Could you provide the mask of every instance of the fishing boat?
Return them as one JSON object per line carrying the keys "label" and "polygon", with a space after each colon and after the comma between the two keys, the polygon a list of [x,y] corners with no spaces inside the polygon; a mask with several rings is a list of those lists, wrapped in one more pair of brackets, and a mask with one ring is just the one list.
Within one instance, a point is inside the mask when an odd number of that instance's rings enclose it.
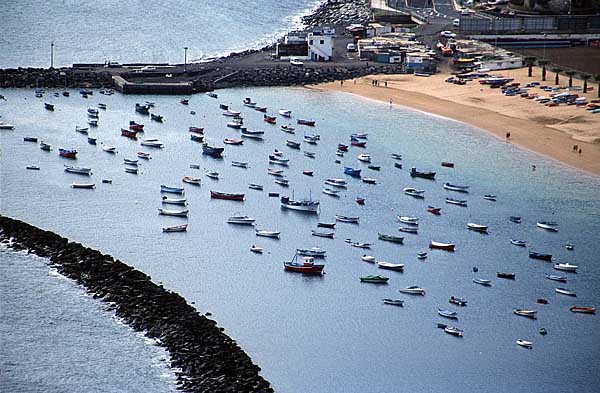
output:
{"label": "fishing boat", "polygon": [[418,253],[417,256],[418,259],[426,259],[428,255],[427,252],[420,252],[422,253]]}
{"label": "fishing boat", "polygon": [[452,198],[446,198],[445,200],[447,204],[452,204],[466,207],[467,205],[467,200],[460,200]]}
{"label": "fishing boat", "polygon": [[206,143],[202,143],[202,151],[204,155],[207,155],[216,158],[221,158],[224,150],[224,148],[220,147],[216,147],[210,146]]}
{"label": "fishing boat", "polygon": [[75,131],[83,134],[87,134],[89,129],[88,127],[82,127],[76,126],[75,129]]}
{"label": "fishing boat", "polygon": [[410,287],[400,288],[398,291],[402,293],[418,295],[425,295],[425,289],[422,288],[418,286],[408,286]]}
{"label": "fishing boat", "polygon": [[143,159],[147,159],[147,160],[151,159],[151,157],[149,153],[141,152],[137,152],[137,157]]}
{"label": "fishing boat", "polygon": [[455,164],[451,162],[443,162],[442,161],[441,166],[450,168],[454,168]]}
{"label": "fishing boat", "polygon": [[444,331],[449,334],[452,335],[459,337],[463,337],[463,330],[459,329],[455,327],[448,326],[444,328]]}
{"label": "fishing boat", "polygon": [[449,310],[439,309],[439,307],[437,311],[440,316],[445,317],[451,319],[457,319],[458,317],[457,312]]}
{"label": "fishing boat", "polygon": [[266,237],[273,238],[279,238],[280,233],[279,231],[275,231],[263,230],[255,229],[255,232],[256,236]]}
{"label": "fishing boat", "polygon": [[359,217],[355,216],[349,216],[339,215],[335,215],[336,220],[338,221],[352,223],[359,223]]}
{"label": "fishing boat", "polygon": [[478,278],[473,278],[473,282],[480,285],[485,286],[491,286],[491,280]]}
{"label": "fishing boat", "polygon": [[526,247],[527,243],[526,241],[515,239],[510,239],[510,243],[516,246],[525,247]]}
{"label": "fishing boat", "polygon": [[77,150],[73,149],[65,149],[59,148],[59,155],[62,157],[66,158],[75,159],[77,154]]}
{"label": "fishing boat", "polygon": [[125,167],[124,170],[126,173],[137,174],[138,174],[138,168],[136,167]]}
{"label": "fishing boat", "polygon": [[313,176],[314,172],[315,171],[309,170],[304,170],[303,169],[302,174],[308,176]]}
{"label": "fishing boat", "polygon": [[248,168],[248,164],[247,162],[237,161],[231,161],[231,165],[236,167],[247,168]]}
{"label": "fishing boat", "polygon": [[284,159],[280,157],[273,155],[269,155],[269,163],[283,166],[288,166],[289,164],[289,159]]}
{"label": "fishing boat", "polygon": [[529,258],[542,260],[550,262],[551,260],[552,262],[552,255],[550,254],[546,254],[530,251],[529,252]]}
{"label": "fishing boat", "polygon": [[311,234],[314,236],[328,238],[334,239],[335,232],[326,232],[314,230],[311,230]]}
{"label": "fishing boat", "polygon": [[554,232],[558,232],[558,225],[556,222],[552,222],[542,221],[543,222],[538,222],[536,223],[537,227],[544,229],[548,231]]}
{"label": "fishing boat", "polygon": [[227,117],[239,117],[241,114],[241,112],[232,110],[230,109],[226,109],[222,114]]}
{"label": "fishing boat", "polygon": [[564,271],[576,272],[576,271],[578,267],[577,265],[573,265],[568,263],[560,263],[554,265],[554,269]]}
{"label": "fishing boat", "polygon": [[262,254],[263,252],[263,248],[255,245],[253,245],[250,247],[250,251],[256,253]]}
{"label": "fishing boat", "polygon": [[201,143],[204,143],[204,135],[202,134],[190,134],[190,140]]}
{"label": "fishing boat", "polygon": [[460,306],[466,306],[467,304],[467,300],[463,298],[452,296],[449,299],[449,303],[451,303]]}
{"label": "fishing boat", "polygon": [[170,198],[166,196],[162,196],[161,201],[161,202],[165,204],[182,205],[187,205],[186,199],[184,198]]}
{"label": "fishing boat", "polygon": [[431,241],[429,245],[429,248],[434,249],[439,249],[452,252],[455,251],[455,244],[449,243],[443,243],[439,242]]}
{"label": "fishing boat", "polygon": [[219,174],[218,172],[210,171],[206,171],[206,176],[212,179],[217,180],[219,179]]}
{"label": "fishing boat", "polygon": [[274,176],[278,177],[282,177],[284,172],[282,169],[270,168],[268,168],[267,171],[268,174]]}
{"label": "fishing boat", "polygon": [[160,187],[160,192],[166,193],[183,194],[184,194],[184,190],[183,188],[173,187],[167,186],[163,184],[161,184]]}
{"label": "fishing boat", "polygon": [[264,113],[268,112],[267,111],[267,107],[263,107],[255,106],[254,109],[259,112]]}
{"label": "fishing boat", "polygon": [[397,216],[397,219],[401,222],[407,224],[416,226],[419,225],[419,220],[417,217],[407,216]]}
{"label": "fishing boat", "polygon": [[313,152],[304,151],[304,156],[311,158],[315,158],[316,156],[317,155]]}
{"label": "fishing boat", "polygon": [[263,190],[263,186],[258,184],[251,183],[247,186],[251,189],[259,190],[261,191]]}
{"label": "fishing boat", "polygon": [[390,270],[403,272],[404,268],[404,264],[393,263],[382,261],[378,261],[377,264],[378,268]]}
{"label": "fishing boat", "polygon": [[517,344],[521,346],[526,348],[531,349],[533,348],[533,343],[522,339],[520,339],[516,341]]}
{"label": "fishing boat", "polygon": [[366,254],[361,257],[361,259],[362,261],[370,263],[374,263],[376,262],[376,258],[374,256],[366,255]]}
{"label": "fishing boat", "polygon": [[296,254],[299,255],[314,257],[324,258],[326,255],[326,250],[324,250],[318,247],[312,247],[314,248],[306,249],[300,248],[296,249]]}
{"label": "fishing boat", "polygon": [[244,215],[236,214],[228,218],[227,223],[231,224],[244,225],[253,225],[256,220],[253,218],[246,215]]}
{"label": "fishing boat", "polygon": [[65,172],[86,175],[91,175],[91,168],[85,167],[80,167],[65,165],[64,168]]}
{"label": "fishing boat", "polygon": [[186,209],[182,210],[172,210],[160,208],[158,210],[160,215],[165,215],[174,216],[185,217],[189,214],[189,210]]}
{"label": "fishing boat", "polygon": [[378,284],[387,284],[387,283],[389,279],[390,278],[378,275],[369,275],[365,276],[361,276],[360,279],[361,282],[371,283]]}
{"label": "fishing boat", "polygon": [[265,114],[263,116],[263,120],[268,123],[271,124],[276,124],[277,120],[275,116],[269,116]]}
{"label": "fishing boat", "polygon": [[486,194],[483,197],[483,199],[491,201],[496,201],[496,195]]}
{"label": "fishing boat", "polygon": [[428,206],[427,211],[427,212],[431,213],[435,215],[440,215],[441,213],[441,207]]}
{"label": "fishing boat", "polygon": [[279,178],[275,178],[274,182],[282,186],[287,187],[289,186],[289,179],[281,177],[277,177]]}
{"label": "fishing boat", "polygon": [[424,198],[424,194],[425,190],[420,190],[415,188],[409,187],[405,188],[403,190],[405,194],[416,198]]}
{"label": "fishing boat", "polygon": [[245,197],[245,194],[235,193],[229,193],[219,192],[211,190],[210,192],[211,194],[211,198],[214,199],[221,199],[239,201],[243,201]]}
{"label": "fishing boat", "polygon": [[443,184],[443,188],[449,190],[458,192],[467,193],[469,192],[469,186],[455,185],[447,182]]}
{"label": "fishing boat", "polygon": [[300,149],[301,144],[302,143],[289,140],[286,140],[286,145],[291,148],[296,149]]}
{"label": "fishing boat", "polygon": [[97,143],[97,138],[89,137],[88,136],[87,141],[88,143],[92,145],[96,145]]}
{"label": "fishing boat", "polygon": [[511,222],[516,223],[521,223],[522,221],[521,217],[517,216],[510,216],[509,219]]}
{"label": "fishing boat", "polygon": [[51,151],[51,145],[46,143],[42,141],[40,143],[40,149],[44,150],[45,151]]}
{"label": "fishing boat", "polygon": [[117,154],[116,147],[108,145],[106,145],[102,147],[102,150],[106,152],[112,154]]}
{"label": "fishing boat", "polygon": [[411,233],[415,234],[418,233],[418,228],[413,226],[414,227],[409,227],[401,226],[403,227],[399,227],[399,231],[406,233]]}
{"label": "fishing boat", "polygon": [[314,200],[310,199],[306,200],[293,200],[286,196],[282,196],[280,200],[281,208],[299,211],[309,213],[317,213],[320,203],[318,200]]}
{"label": "fishing boat", "polygon": [[303,137],[303,141],[310,144],[317,144],[319,139],[321,139],[317,136],[313,135],[304,135]]}
{"label": "fishing boat", "polygon": [[570,308],[570,311],[577,313],[595,314],[596,310],[596,308],[594,307],[582,307],[574,305],[573,304]]}
{"label": "fishing boat", "polygon": [[489,226],[473,223],[467,223],[467,228],[474,231],[478,232],[487,233],[488,227]]}
{"label": "fishing boat", "polygon": [[151,118],[151,120],[162,123],[164,120],[163,116],[156,114],[150,114]]}
{"label": "fishing boat", "polygon": [[371,161],[371,157],[370,155],[366,153],[362,153],[357,156],[357,159],[360,161],[370,163]]}
{"label": "fishing boat", "polygon": [[223,143],[233,145],[242,145],[244,141],[241,139],[235,139],[225,138],[223,142]]}
{"label": "fishing boat", "polygon": [[50,111],[54,111],[54,105],[49,103],[44,103],[44,105],[45,109]]}
{"label": "fishing boat", "polygon": [[339,193],[341,191],[328,188],[323,188],[322,191],[325,194],[335,197],[340,197]]}
{"label": "fishing boat", "polygon": [[344,167],[344,173],[353,177],[360,177],[361,169],[357,169],[350,167]]}
{"label": "fishing boat", "polygon": [[314,127],[316,122],[314,120],[298,119],[297,122],[297,124],[302,125],[311,126],[309,127]]}
{"label": "fishing boat", "polygon": [[281,131],[288,133],[294,134],[295,132],[295,128],[290,125],[281,125],[280,128]]}
{"label": "fishing boat", "polygon": [[294,272],[305,274],[312,274],[319,275],[323,274],[324,264],[315,264],[313,258],[308,257],[302,258],[302,262],[295,262],[296,255],[293,260],[288,262],[284,262],[284,270]]}
{"label": "fishing boat", "polygon": [[550,280],[561,282],[567,282],[567,276],[562,276],[550,274],[545,274],[545,277]]}
{"label": "fishing boat", "polygon": [[72,188],[81,189],[93,189],[95,188],[95,184],[93,183],[72,183],[71,186]]}
{"label": "fishing boat", "polygon": [[382,233],[378,233],[378,239],[383,241],[387,241],[389,242],[402,244],[404,239],[404,237],[401,237],[383,234]]}
{"label": "fishing boat", "polygon": [[201,183],[201,178],[197,177],[188,176],[184,176],[182,179],[183,182],[195,185],[200,185]]}
{"label": "fishing boat", "polygon": [[347,184],[346,180],[343,179],[329,178],[325,180],[325,184],[327,184],[335,187],[344,188],[348,185]]}
{"label": "fishing boat", "polygon": [[576,297],[576,293],[574,291],[564,288],[555,288],[555,290],[557,293],[569,296]]}
{"label": "fishing boat", "polygon": [[142,139],[141,144],[143,146],[158,148],[162,148],[164,146],[162,142],[159,140],[155,138],[150,138],[146,139]]}
{"label": "fishing boat", "polygon": [[184,232],[187,230],[188,224],[185,224],[181,225],[165,227],[162,228],[162,231],[167,233],[176,232]]}
{"label": "fishing boat", "polygon": [[515,273],[509,272],[497,272],[497,277],[499,278],[510,279],[514,280],[516,275]]}
{"label": "fishing boat", "polygon": [[138,160],[135,160],[124,158],[124,164],[127,165],[138,166],[139,164]]}
{"label": "fishing boat", "polygon": [[410,172],[410,176],[413,177],[417,177],[422,178],[434,180],[435,178],[436,173],[434,172],[427,171],[421,172],[423,171],[419,171],[414,167],[412,167]]}
{"label": "fishing boat", "polygon": [[281,109],[279,111],[279,115],[283,116],[284,117],[291,117],[292,113],[292,111],[291,110]]}
{"label": "fishing boat", "polygon": [[403,305],[404,301],[396,299],[384,298],[382,300],[384,304],[392,305],[396,306],[403,307]]}
{"label": "fishing boat", "polygon": [[336,222],[331,223],[319,222],[317,224],[318,227],[329,228],[335,228]]}

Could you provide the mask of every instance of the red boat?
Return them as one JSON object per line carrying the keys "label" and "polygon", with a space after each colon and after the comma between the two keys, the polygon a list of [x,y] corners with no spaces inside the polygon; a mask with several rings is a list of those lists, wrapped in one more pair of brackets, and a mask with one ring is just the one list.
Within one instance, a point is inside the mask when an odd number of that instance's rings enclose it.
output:
{"label": "red boat", "polygon": [[574,305],[570,307],[570,310],[573,312],[580,313],[595,314],[596,310],[596,308],[594,307],[579,307],[575,305]]}
{"label": "red boat", "polygon": [[364,142],[356,141],[351,141],[351,145],[357,147],[362,147],[362,148],[366,147],[366,142],[362,141]]}
{"label": "red boat", "polygon": [[189,128],[189,132],[196,133],[204,134],[204,128],[191,126]]}
{"label": "red boat", "polygon": [[129,129],[134,131],[143,132],[144,125],[136,123],[134,123],[129,125]]}
{"label": "red boat", "polygon": [[121,128],[121,135],[132,139],[137,139],[137,133],[138,131],[133,130],[129,130]]}
{"label": "red boat", "polygon": [[232,200],[239,201],[243,201],[245,196],[245,194],[241,194],[225,193],[214,191],[211,190],[211,198],[218,199]]}
{"label": "red boat", "polygon": [[429,248],[434,249],[439,249],[447,251],[454,252],[455,250],[455,244],[447,243],[443,243],[432,241],[431,240],[429,247]]}
{"label": "red boat", "polygon": [[189,100],[187,99],[182,99],[181,98],[180,103],[184,105],[189,105]]}
{"label": "red boat", "polygon": [[343,144],[338,144],[338,150],[346,152],[348,151],[348,146]]}
{"label": "red boat", "polygon": [[439,207],[428,206],[427,211],[435,215],[440,215],[441,213],[441,208]]}
{"label": "red boat", "polygon": [[59,155],[66,158],[76,159],[77,151],[78,150],[72,149],[65,149],[59,148]]}
{"label": "red boat", "polygon": [[272,124],[276,124],[276,117],[272,117],[267,115],[264,115],[263,118],[265,122]]}
{"label": "red boat", "polygon": [[292,272],[307,274],[316,274],[320,275],[323,274],[323,270],[325,266],[324,264],[314,264],[314,258],[310,257],[304,257],[302,262],[296,262],[293,260],[289,262],[284,262],[284,270]]}
{"label": "red boat", "polygon": [[315,121],[313,120],[308,120],[298,119],[297,122],[297,124],[310,126],[313,127],[315,126]]}
{"label": "red boat", "polygon": [[454,163],[448,162],[443,162],[442,161],[441,166],[445,167],[454,168]]}
{"label": "red boat", "polygon": [[357,197],[356,200],[357,204],[362,205],[366,204],[365,203],[365,199],[363,198]]}
{"label": "red boat", "polygon": [[241,145],[243,144],[243,140],[239,139],[231,139],[227,138],[222,141],[226,144],[235,145]]}
{"label": "red boat", "polygon": [[261,112],[266,113],[267,111],[267,107],[255,107],[255,110]]}

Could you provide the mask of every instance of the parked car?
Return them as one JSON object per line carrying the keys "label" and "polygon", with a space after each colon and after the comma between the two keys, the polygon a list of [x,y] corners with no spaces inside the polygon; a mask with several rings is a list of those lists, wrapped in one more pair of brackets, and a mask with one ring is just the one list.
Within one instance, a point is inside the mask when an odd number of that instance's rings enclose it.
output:
{"label": "parked car", "polygon": [[355,44],[353,43],[348,43],[347,46],[347,51],[350,52],[356,52],[357,50],[357,48]]}
{"label": "parked car", "polygon": [[301,60],[295,57],[291,57],[290,60],[290,64],[294,66],[297,66],[302,67],[304,64]]}
{"label": "parked car", "polygon": [[440,31],[440,36],[447,38],[455,38],[456,36],[456,34],[450,31],[442,31],[441,33]]}

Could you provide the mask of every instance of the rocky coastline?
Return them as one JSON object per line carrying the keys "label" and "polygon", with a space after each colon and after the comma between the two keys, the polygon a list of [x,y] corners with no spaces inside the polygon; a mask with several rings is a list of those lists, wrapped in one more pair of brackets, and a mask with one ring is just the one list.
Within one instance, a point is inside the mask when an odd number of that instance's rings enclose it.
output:
{"label": "rocky coastline", "polygon": [[52,232],[43,230],[21,221],[0,215],[0,240],[15,250],[26,250],[31,253],[48,259],[50,265],[63,275],[77,282],[96,298],[109,304],[117,316],[134,329],[144,333],[169,351],[172,367],[177,370],[178,390],[189,392],[252,392],[269,393],[273,391],[269,383],[259,375],[260,369],[240,347],[217,326],[216,322],[200,314],[179,295],[152,282],[149,276],[112,257],[62,237]]}
{"label": "rocky coastline", "polygon": [[316,9],[309,15],[303,17],[302,22],[309,27],[316,27],[328,25],[346,25],[356,23],[365,23],[371,20],[372,14],[369,0],[327,0]]}

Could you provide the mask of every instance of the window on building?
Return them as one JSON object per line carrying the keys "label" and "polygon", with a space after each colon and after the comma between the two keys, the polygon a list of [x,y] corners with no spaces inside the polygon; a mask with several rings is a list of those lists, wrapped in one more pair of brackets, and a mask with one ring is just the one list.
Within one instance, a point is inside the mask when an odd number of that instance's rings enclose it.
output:
{"label": "window on building", "polygon": [[320,44],[323,45],[324,44],[324,40],[320,40]]}

